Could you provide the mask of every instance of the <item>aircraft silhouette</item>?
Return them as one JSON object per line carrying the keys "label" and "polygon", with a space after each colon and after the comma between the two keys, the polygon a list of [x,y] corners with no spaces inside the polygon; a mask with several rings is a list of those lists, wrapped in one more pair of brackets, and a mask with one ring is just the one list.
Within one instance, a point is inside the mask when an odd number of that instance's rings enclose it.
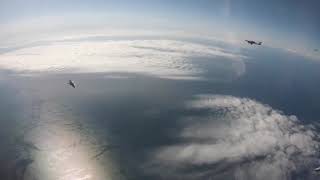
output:
{"label": "aircraft silhouette", "polygon": [[258,42],[250,40],[245,40],[248,44],[253,45],[262,45],[262,42]]}
{"label": "aircraft silhouette", "polygon": [[71,80],[69,80],[68,84],[74,88],[76,87],[74,82]]}

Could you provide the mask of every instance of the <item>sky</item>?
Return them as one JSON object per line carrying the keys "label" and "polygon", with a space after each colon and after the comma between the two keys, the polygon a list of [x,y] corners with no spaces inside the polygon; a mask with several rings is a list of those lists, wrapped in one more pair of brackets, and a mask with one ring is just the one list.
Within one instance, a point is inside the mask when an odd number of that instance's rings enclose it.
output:
{"label": "sky", "polygon": [[32,0],[28,1],[18,0],[0,0],[0,26],[2,26],[0,38],[2,42],[1,46],[9,46],[12,42],[21,43],[32,37],[34,41],[43,38],[54,38],[54,35],[60,36],[65,35],[96,33],[100,34],[112,31],[120,31],[124,30],[129,32],[134,30],[154,32],[176,32],[176,34],[187,34],[216,37],[232,41],[240,41],[244,39],[250,39],[259,40],[276,47],[285,47],[289,49],[300,50],[312,50],[320,46],[320,36],[318,33],[320,29],[320,13],[318,9],[320,2],[316,0],[301,1],[295,0],[272,0],[268,1],[244,0],[201,0],[197,1],[187,0],[174,1],[170,0],[138,0],[134,1],[126,0],[94,0],[90,1],[78,0],[71,0],[67,1],[57,0],[53,1],[47,0]]}

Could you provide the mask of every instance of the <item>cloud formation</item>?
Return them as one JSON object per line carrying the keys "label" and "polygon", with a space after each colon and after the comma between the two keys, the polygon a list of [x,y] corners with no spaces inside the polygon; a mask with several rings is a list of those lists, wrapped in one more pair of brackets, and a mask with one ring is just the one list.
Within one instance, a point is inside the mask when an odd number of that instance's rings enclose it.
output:
{"label": "cloud formation", "polygon": [[[96,41],[58,42],[43,46],[28,47],[5,53],[0,56],[0,68],[20,72],[33,72],[37,73],[42,72],[64,73],[77,72],[119,72],[142,73],[168,78],[194,79],[199,77],[203,70],[190,60],[194,57],[206,57],[211,58],[222,57],[235,62],[232,65],[238,64],[239,66],[243,66],[242,60],[244,57],[238,54],[222,49],[218,47],[174,40],[120,40],[116,41]],[[234,71],[238,71],[244,67],[233,66]]]}
{"label": "cloud formation", "polygon": [[314,127],[302,125],[296,116],[287,116],[271,107],[250,99],[216,95],[214,96],[207,95],[198,97],[187,105],[194,111],[206,112],[205,116],[201,115],[189,116],[182,120],[183,130],[177,133],[177,138],[181,140],[180,143],[161,148],[155,151],[149,163],[149,170],[153,173],[164,173],[173,179],[207,179],[211,178],[216,179],[271,179],[276,180],[293,179],[296,173],[304,171],[307,179],[315,179],[315,175],[312,172],[314,167],[319,146],[318,137],[315,132]]}

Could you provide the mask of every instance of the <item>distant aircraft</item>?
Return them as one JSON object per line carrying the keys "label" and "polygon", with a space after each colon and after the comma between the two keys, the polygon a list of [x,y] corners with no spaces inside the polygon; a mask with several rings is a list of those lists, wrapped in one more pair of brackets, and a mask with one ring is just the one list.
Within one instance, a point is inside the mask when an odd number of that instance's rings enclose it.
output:
{"label": "distant aircraft", "polygon": [[75,88],[75,83],[71,80],[69,80],[68,84],[74,88]]}
{"label": "distant aircraft", "polygon": [[316,168],[313,170],[316,172],[320,172],[320,167]]}
{"label": "distant aircraft", "polygon": [[314,49],[315,53],[316,52],[320,51],[318,49]]}
{"label": "distant aircraft", "polygon": [[245,40],[248,44],[253,45],[262,45],[262,42],[258,42],[250,40]]}

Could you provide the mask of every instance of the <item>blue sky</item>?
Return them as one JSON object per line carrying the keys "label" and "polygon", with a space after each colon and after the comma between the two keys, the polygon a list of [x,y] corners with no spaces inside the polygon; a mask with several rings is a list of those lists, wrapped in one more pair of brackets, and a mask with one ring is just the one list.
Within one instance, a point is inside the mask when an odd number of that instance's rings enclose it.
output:
{"label": "blue sky", "polygon": [[[0,24],[4,27],[10,24],[18,24],[22,22],[26,22],[30,19],[53,17],[57,16],[57,22],[49,22],[52,20],[42,20],[51,25],[49,29],[56,25],[56,31],[64,26],[58,27],[59,21],[64,21],[70,26],[75,26],[80,23],[82,28],[86,23],[91,25],[95,22],[100,25],[109,26],[119,25],[127,27],[139,27],[142,29],[150,28],[158,29],[161,27],[165,29],[172,29],[199,34],[208,34],[214,36],[219,36],[224,33],[229,34],[238,39],[249,38],[257,39],[272,44],[279,46],[292,46],[288,48],[300,48],[311,49],[320,47],[320,13],[318,9],[320,6],[320,2],[316,0],[271,0],[267,1],[259,0],[199,0],[195,1],[191,0],[133,0],[70,0],[66,1],[60,0],[0,0]],[[19,26],[12,26],[18,29]]]}

